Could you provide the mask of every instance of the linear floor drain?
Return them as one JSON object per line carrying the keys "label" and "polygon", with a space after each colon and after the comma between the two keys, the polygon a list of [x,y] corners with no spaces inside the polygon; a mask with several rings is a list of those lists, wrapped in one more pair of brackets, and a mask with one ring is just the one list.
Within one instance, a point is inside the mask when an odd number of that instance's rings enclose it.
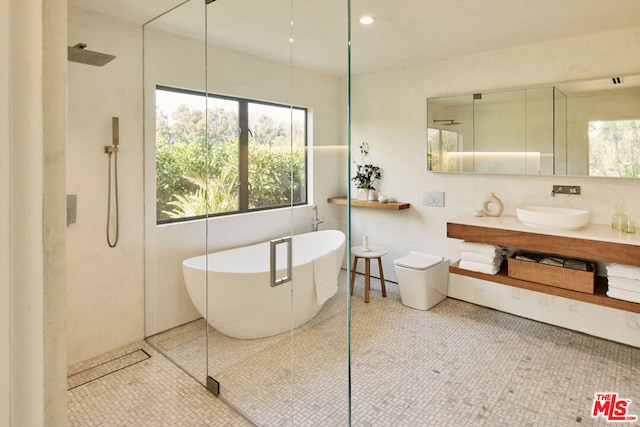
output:
{"label": "linear floor drain", "polygon": [[69,376],[68,379],[68,390],[70,390],[98,379],[131,366],[148,359],[151,357],[147,352],[141,349],[135,351],[100,364]]}

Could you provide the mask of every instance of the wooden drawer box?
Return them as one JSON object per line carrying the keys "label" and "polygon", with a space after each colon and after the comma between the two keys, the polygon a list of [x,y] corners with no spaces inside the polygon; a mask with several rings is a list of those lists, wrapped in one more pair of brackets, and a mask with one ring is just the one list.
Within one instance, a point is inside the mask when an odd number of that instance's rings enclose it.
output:
{"label": "wooden drawer box", "polygon": [[515,279],[544,284],[565,289],[592,294],[594,294],[595,284],[595,266],[590,263],[586,263],[590,271],[585,271],[562,267],[515,259],[514,257],[508,259],[508,276]]}

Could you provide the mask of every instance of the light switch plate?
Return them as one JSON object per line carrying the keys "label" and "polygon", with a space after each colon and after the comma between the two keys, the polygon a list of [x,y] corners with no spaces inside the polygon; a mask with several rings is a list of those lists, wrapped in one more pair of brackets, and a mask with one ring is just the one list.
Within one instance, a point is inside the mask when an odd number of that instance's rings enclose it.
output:
{"label": "light switch plate", "polygon": [[444,207],[444,192],[434,191],[430,191],[423,193],[423,205],[428,206],[440,207]]}

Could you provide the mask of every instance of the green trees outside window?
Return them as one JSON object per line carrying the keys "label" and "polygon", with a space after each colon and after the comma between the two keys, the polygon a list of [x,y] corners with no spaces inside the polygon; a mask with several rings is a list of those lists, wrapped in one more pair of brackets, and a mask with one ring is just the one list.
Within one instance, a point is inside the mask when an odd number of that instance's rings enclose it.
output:
{"label": "green trees outside window", "polygon": [[158,223],[198,218],[208,215],[219,215],[306,203],[306,109],[258,102],[244,99],[215,96],[158,87],[156,91],[156,216]]}
{"label": "green trees outside window", "polygon": [[640,177],[640,120],[617,120],[613,121],[589,121],[589,176],[608,176],[632,178]]}

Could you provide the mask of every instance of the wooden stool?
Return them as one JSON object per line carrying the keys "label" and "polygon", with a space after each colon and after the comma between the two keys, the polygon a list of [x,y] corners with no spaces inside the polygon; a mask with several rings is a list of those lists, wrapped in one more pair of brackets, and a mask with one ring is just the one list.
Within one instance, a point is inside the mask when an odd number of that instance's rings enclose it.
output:
{"label": "wooden stool", "polygon": [[351,251],[354,256],[354,260],[352,268],[351,283],[351,293],[353,296],[355,278],[356,274],[357,261],[361,258],[365,260],[365,303],[369,303],[370,279],[370,267],[371,259],[377,259],[379,268],[382,296],[386,298],[386,292],[383,269],[381,259],[381,257],[387,253],[386,251],[378,247],[370,247],[370,251],[363,251],[361,246],[352,247]]}

